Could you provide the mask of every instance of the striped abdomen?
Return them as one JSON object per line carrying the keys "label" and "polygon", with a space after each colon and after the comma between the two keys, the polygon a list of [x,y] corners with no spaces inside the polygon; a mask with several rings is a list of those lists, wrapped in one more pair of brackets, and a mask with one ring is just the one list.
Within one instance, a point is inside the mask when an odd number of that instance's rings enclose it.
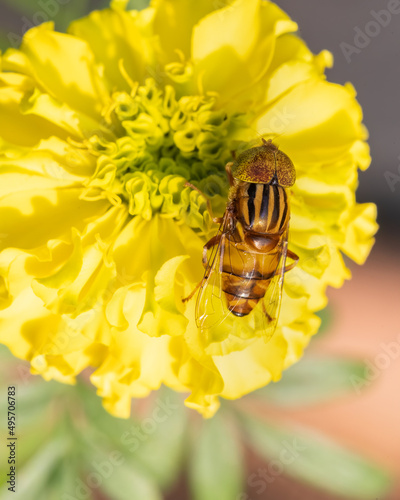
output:
{"label": "striped abdomen", "polygon": [[232,313],[238,316],[244,316],[250,313],[257,304],[264,296],[278,266],[281,246],[280,242],[287,227],[290,215],[288,201],[288,196],[285,188],[275,184],[240,183],[236,195],[236,213],[238,221],[235,231],[226,236],[222,258],[222,274],[223,288],[228,302],[228,306]]}
{"label": "striped abdomen", "polygon": [[[279,262],[280,254],[279,238],[276,240],[271,240],[265,234],[262,238],[268,251],[260,252],[251,244],[251,236],[244,234],[238,227],[233,234],[227,236],[224,245],[222,260],[222,288],[225,293],[228,302],[228,306],[232,313],[238,316],[243,316],[249,314],[256,305],[264,296]],[[255,245],[259,245],[259,240]]]}
{"label": "striped abdomen", "polygon": [[289,198],[285,188],[276,184],[260,184],[243,182],[239,184],[236,196],[236,203],[237,217],[242,223],[245,229],[253,232],[265,234],[273,234],[282,233],[286,228],[289,218]]}

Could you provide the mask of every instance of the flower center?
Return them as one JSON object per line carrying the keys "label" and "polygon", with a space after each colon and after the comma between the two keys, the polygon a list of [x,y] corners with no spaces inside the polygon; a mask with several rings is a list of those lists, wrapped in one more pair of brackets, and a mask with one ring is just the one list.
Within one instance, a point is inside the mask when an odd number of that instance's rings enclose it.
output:
{"label": "flower center", "polygon": [[167,85],[164,90],[159,89],[151,78],[143,86],[139,86],[130,94],[123,92],[118,92],[113,95],[113,102],[109,114],[112,124],[111,131],[113,138],[97,133],[88,140],[88,146],[91,153],[97,156],[97,167],[94,174],[87,183],[88,189],[99,187],[106,191],[109,198],[127,203],[131,216],[139,214],[149,220],[156,211],[178,217],[180,213],[187,211],[190,197],[183,195],[185,181],[192,182],[210,196],[217,195],[226,196],[227,188],[224,166],[231,158],[232,134],[239,128],[243,128],[244,122],[242,115],[228,115],[225,111],[215,109],[215,97],[187,96],[177,99],[173,87]]}

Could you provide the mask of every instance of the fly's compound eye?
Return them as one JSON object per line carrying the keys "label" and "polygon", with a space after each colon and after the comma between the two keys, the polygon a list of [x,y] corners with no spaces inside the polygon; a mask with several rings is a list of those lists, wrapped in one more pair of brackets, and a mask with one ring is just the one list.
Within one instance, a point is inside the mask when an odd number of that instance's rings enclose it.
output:
{"label": "fly's compound eye", "polygon": [[294,185],[296,178],[296,173],[295,168],[291,160],[286,154],[281,151],[277,151],[275,156],[276,164],[276,173],[279,185],[285,187],[290,187]]}

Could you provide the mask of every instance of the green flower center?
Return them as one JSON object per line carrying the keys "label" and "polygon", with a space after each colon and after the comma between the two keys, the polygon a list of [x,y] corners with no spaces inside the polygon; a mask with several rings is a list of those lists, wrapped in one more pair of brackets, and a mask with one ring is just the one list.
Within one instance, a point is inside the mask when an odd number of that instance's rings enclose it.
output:
{"label": "green flower center", "polygon": [[88,147],[92,154],[97,156],[97,167],[94,174],[87,183],[88,190],[95,187],[104,189],[111,199],[121,200],[126,203],[132,216],[139,214],[149,220],[156,211],[179,218],[190,210],[191,197],[185,191],[185,181],[190,181],[211,197],[218,195],[224,199],[228,189],[224,167],[227,162],[231,160],[232,138],[235,131],[244,126],[243,116],[237,114],[229,116],[225,111],[215,109],[215,97],[187,96],[177,99],[173,87],[167,86],[161,91],[152,79],[148,79],[144,86],[139,86],[132,93],[118,92],[113,95],[113,103],[109,113],[113,138],[95,133],[88,141]]}

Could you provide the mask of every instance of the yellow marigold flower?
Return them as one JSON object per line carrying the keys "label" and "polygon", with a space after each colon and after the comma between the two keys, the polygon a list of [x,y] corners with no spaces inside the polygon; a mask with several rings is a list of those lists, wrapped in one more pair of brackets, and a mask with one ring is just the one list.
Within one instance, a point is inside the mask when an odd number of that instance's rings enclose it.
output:
{"label": "yellow marigold flower", "polygon": [[[28,31],[19,50],[9,49],[1,58],[0,89],[0,231],[1,235],[0,272],[0,339],[17,357],[30,360],[33,372],[70,384],[85,367],[95,367],[91,378],[110,413],[127,418],[132,397],[142,397],[164,384],[176,390],[191,392],[185,403],[209,417],[217,410],[219,396],[232,400],[281,377],[282,370],[297,361],[320,323],[314,312],[326,306],[326,286],[340,286],[350,274],[342,259],[342,252],[361,264],[367,258],[377,226],[374,204],[356,204],[357,168],[367,169],[370,161],[361,109],[350,84],[343,86],[326,82],[323,69],[333,63],[328,51],[314,56],[295,32],[298,26],[273,3],[261,0],[210,1],[154,0],[149,8],[139,12],[125,10],[126,1],[113,1],[110,9],[95,12],[71,25],[68,34],[55,33],[50,22]],[[216,230],[207,211],[204,198],[184,185],[187,179],[206,192],[216,212],[223,213],[228,188],[224,169],[233,149],[260,142],[259,136],[275,139],[296,165],[297,181],[292,190],[290,248],[300,256],[299,265],[286,276],[280,322],[271,342],[265,343],[259,333],[226,329],[205,338],[195,326],[193,301],[183,305],[182,300],[202,277],[201,253],[203,244]]]}

